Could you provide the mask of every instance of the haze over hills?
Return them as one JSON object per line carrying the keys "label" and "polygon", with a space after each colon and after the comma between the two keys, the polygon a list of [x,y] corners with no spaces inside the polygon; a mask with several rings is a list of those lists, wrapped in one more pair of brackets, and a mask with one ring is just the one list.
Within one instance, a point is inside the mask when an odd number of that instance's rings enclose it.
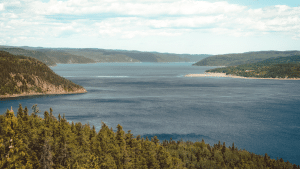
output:
{"label": "haze over hills", "polygon": [[44,53],[56,63],[70,64],[71,63],[95,63],[95,61],[89,58],[88,58],[81,56],[74,55],[66,52],[54,50],[48,49],[39,49],[38,52],[40,52]]}
{"label": "haze over hills", "polygon": [[52,48],[32,47],[24,46],[20,47],[4,46],[0,46],[0,50],[7,51],[13,54],[19,55],[23,55],[33,57],[45,63],[50,66],[54,66],[58,63],[84,63],[107,62],[195,62],[212,55],[206,54],[175,54],[169,53],[147,52],[138,51],[116,50],[107,49],[85,48]]}
{"label": "haze over hills", "polygon": [[0,46],[0,50],[10,52],[11,54],[29,56],[37,59],[43,62],[49,66],[54,66],[58,63],[70,64],[71,63],[85,63],[108,62],[198,62],[193,65],[200,66],[229,66],[238,65],[258,62],[270,58],[283,57],[296,55],[300,55],[300,51],[265,51],[249,52],[233,54],[216,55],[202,54],[176,54],[170,53],[148,52],[137,51],[117,50],[108,49],[86,48],[54,48],[32,47],[25,46],[21,47],[4,46]]}
{"label": "haze over hills", "polygon": [[56,74],[44,63],[34,58],[18,55],[19,56],[13,55],[5,51],[0,51],[0,65],[1,69],[0,80],[0,98],[11,97],[15,97],[28,95],[49,94],[58,94],[79,93],[83,93],[87,91],[84,88]]}
{"label": "haze over hills", "polygon": [[176,54],[166,53],[150,52],[132,51],[120,50],[98,49],[60,49],[62,50],[69,53],[80,56],[84,56],[93,59],[98,62],[109,62],[122,61],[129,62],[127,61],[134,62],[195,62],[212,55],[204,54],[195,55],[185,54]]}
{"label": "haze over hills", "polygon": [[22,48],[18,47],[0,46],[0,51],[6,51],[12,54],[16,55],[20,55],[32,57],[44,63],[49,66],[55,66],[57,62],[58,63],[95,63],[95,61],[91,59],[87,58],[83,56],[78,56],[67,53],[61,51],[47,50],[49,49],[39,48],[34,48],[26,47]]}
{"label": "haze over hills", "polygon": [[229,66],[245,64],[258,62],[269,58],[282,57],[297,55],[300,55],[300,51],[259,51],[257,52],[250,52],[234,54],[228,54],[211,56],[203,59],[193,65],[197,66]]}
{"label": "haze over hills", "polygon": [[20,48],[10,47],[4,47],[0,46],[0,51],[5,51],[10,53],[14,55],[19,55],[28,56],[37,59],[42,62],[49,66],[55,66],[56,64],[55,62],[44,53],[38,51],[32,50],[28,50]]}

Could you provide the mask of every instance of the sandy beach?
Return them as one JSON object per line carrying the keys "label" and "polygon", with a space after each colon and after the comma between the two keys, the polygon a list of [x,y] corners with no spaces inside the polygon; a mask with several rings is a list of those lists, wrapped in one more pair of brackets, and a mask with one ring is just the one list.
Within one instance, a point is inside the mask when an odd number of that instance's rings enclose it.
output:
{"label": "sandy beach", "polygon": [[184,76],[187,77],[226,77],[235,78],[250,79],[264,79],[279,80],[300,80],[300,78],[265,78],[249,77],[245,77],[233,75],[226,75],[226,73],[215,73],[207,72],[203,74],[188,74]]}

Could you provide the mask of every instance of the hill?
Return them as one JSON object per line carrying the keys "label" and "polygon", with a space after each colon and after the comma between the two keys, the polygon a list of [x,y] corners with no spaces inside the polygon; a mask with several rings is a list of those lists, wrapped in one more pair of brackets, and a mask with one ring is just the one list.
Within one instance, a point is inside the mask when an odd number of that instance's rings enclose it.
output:
{"label": "hill", "polygon": [[300,78],[300,54],[295,56],[280,57],[274,58],[270,58],[263,61],[235,66],[231,66],[222,68],[218,68],[205,71],[207,72],[216,72],[223,73],[240,76],[247,77],[269,78]]}
{"label": "hill", "polygon": [[139,135],[135,137],[129,130],[126,134],[122,126],[118,125],[115,131],[102,122],[102,128],[97,132],[94,126],[91,127],[89,124],[71,123],[64,117],[59,114],[57,118],[53,116],[53,109],[44,112],[44,118],[38,117],[39,110],[37,105],[32,106],[33,113],[30,116],[27,107],[23,108],[20,104],[15,117],[13,110],[8,110],[2,115],[0,115],[0,133],[1,137],[0,142],[0,168],[32,168],[36,169],[43,168],[73,168],[92,169],[96,168],[107,169],[165,169],[194,169],[211,168],[215,169],[228,168],[280,168],[299,169],[300,167],[287,161],[286,163],[282,158],[276,160],[269,157],[267,153],[264,155],[257,155],[244,150],[239,149],[233,145],[228,147],[223,143],[222,145],[220,141],[212,146],[202,141],[198,142],[184,141],[165,140],[161,142],[156,136],[149,138],[143,138]]}
{"label": "hill", "polygon": [[178,56],[175,54],[165,54],[153,52],[128,51],[124,50],[118,50],[98,49],[66,49],[65,51],[72,54],[81,56],[80,55],[93,59],[98,62],[186,62],[190,60],[188,59],[182,58]]}
{"label": "hill", "polygon": [[56,63],[68,64],[75,63],[93,63],[97,62],[92,59],[88,58],[87,58],[83,56],[79,56],[68,53],[61,51],[57,50],[45,49],[38,49],[37,51],[41,52],[45,54]]}
{"label": "hill", "polygon": [[245,53],[233,54],[217,55],[208,57],[194,64],[196,66],[231,66],[258,62],[269,58],[282,57],[297,55],[300,55],[300,51],[261,51],[259,52],[249,52]]}
{"label": "hill", "polygon": [[27,56],[37,59],[42,62],[49,66],[55,66],[56,64],[55,62],[44,53],[34,50],[30,50],[19,48],[12,47],[8,48],[4,47],[0,47],[0,51],[5,51],[10,53],[14,55],[18,55]]}
{"label": "hill", "polygon": [[148,52],[137,51],[119,50],[104,49],[90,48],[54,48],[32,47],[24,46],[20,47],[4,46],[0,46],[0,50],[9,52],[16,55],[20,55],[29,56],[37,59],[45,63],[50,66],[54,66],[58,63],[62,63],[66,64],[71,63],[84,63],[107,62],[195,62],[212,55],[202,54],[176,54],[170,53]]}
{"label": "hill", "polygon": [[82,56],[84,56],[88,58],[92,59],[97,62],[139,62],[141,61],[130,57],[126,55],[121,52],[109,52],[108,50],[98,49],[94,49],[90,48],[86,49],[73,49],[70,48],[66,49],[58,49],[73,55]]}
{"label": "hill", "polygon": [[98,62],[195,62],[212,55],[202,54],[197,55],[185,54],[162,53],[156,52],[148,52],[134,51],[120,50],[98,49],[90,49],[92,48],[84,49],[73,49],[70,48],[66,49],[59,49],[74,55],[83,56],[90,58]]}
{"label": "hill", "polygon": [[52,94],[83,93],[87,91],[84,88],[66,79],[61,77],[56,74],[45,64],[38,60],[34,58],[19,55],[17,56],[4,51],[0,51],[0,65],[1,69],[0,80],[0,98],[21,96],[24,95]]}
{"label": "hill", "polygon": [[14,47],[0,46],[0,51],[6,51],[12,54],[16,55],[20,55],[27,56],[35,58],[49,66],[54,66],[58,63],[65,63],[63,64],[72,63],[94,63],[96,62],[92,59],[87,58],[83,56],[71,55],[73,54],[68,53],[58,50],[53,50],[49,48],[44,48],[38,47],[40,48],[22,47]]}

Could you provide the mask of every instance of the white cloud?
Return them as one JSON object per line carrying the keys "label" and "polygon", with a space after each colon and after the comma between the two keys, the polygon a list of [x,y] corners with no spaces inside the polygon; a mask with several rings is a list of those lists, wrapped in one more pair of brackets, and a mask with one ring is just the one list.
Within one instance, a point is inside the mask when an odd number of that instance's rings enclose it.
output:
{"label": "white cloud", "polygon": [[187,17],[180,17],[173,19],[175,18],[170,18],[158,20],[150,20],[148,23],[148,25],[156,28],[173,27],[180,28],[180,27],[185,28],[200,28],[204,26],[204,27],[209,25],[218,23],[227,18],[223,15],[217,15],[215,16],[205,16]]}
{"label": "white cloud", "polygon": [[5,10],[4,5],[3,3],[0,3],[0,11],[1,11]]}
{"label": "white cloud", "polygon": [[226,2],[215,2],[213,3],[204,1],[186,0],[177,1],[169,2],[171,1],[163,2],[151,3],[126,1],[115,1],[111,2],[78,0],[60,1],[56,1],[52,0],[47,3],[36,1],[32,3],[30,8],[33,9],[32,11],[38,14],[45,14],[49,15],[54,14],[84,14],[107,13],[113,13],[125,15],[139,15],[143,16],[166,15],[192,15],[205,14],[222,13],[239,12],[245,9],[246,7],[233,4],[230,4]]}
{"label": "white cloud", "polygon": [[262,8],[254,9],[245,6],[229,3],[224,1],[216,2],[192,0],[151,0],[146,1],[134,0],[69,0],[63,1],[55,0],[51,0],[44,2],[37,0],[11,0],[0,4],[0,19],[1,33],[6,32],[0,35],[1,43],[5,43],[25,41],[29,39],[44,39],[76,36],[81,37],[87,36],[96,38],[103,37],[111,37],[128,39],[150,37],[169,37],[184,36],[188,33],[201,34],[212,34],[239,37],[266,36],[275,32],[296,39],[300,39],[300,7],[291,7],[284,5],[279,5]]}

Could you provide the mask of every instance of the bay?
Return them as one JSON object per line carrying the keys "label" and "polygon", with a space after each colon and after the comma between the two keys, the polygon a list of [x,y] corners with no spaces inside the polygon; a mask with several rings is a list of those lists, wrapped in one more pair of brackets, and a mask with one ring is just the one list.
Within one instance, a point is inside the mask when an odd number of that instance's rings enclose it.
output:
{"label": "bay", "polygon": [[52,107],[56,116],[64,114],[69,121],[88,123],[95,126],[98,132],[101,129],[101,121],[116,129],[117,124],[122,124],[124,131],[131,130],[132,134],[151,137],[157,135],[161,141],[166,139],[198,141],[204,140],[211,145],[217,144],[219,140],[229,146],[233,143],[238,147],[263,156],[266,152],[272,158],[282,158],[286,161],[300,165],[300,114],[299,110],[300,106],[300,81],[295,81],[247,79],[239,79],[216,77],[193,78],[183,77],[190,73],[202,73],[206,70],[215,67],[191,66],[193,63],[98,63],[94,64],[59,64],[52,68],[56,73],[86,88],[89,93],[83,94],[24,97],[17,99],[0,100],[0,112],[4,113],[11,105],[16,113],[19,103],[29,108],[36,103],[41,111],[40,116],[43,117],[43,112]]}

